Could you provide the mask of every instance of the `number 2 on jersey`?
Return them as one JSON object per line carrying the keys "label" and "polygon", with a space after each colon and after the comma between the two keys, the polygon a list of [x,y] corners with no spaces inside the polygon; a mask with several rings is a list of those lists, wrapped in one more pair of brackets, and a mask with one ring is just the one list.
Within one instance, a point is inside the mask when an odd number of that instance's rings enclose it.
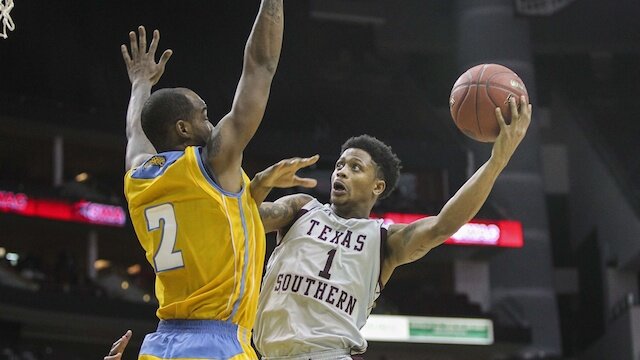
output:
{"label": "number 2 on jersey", "polygon": [[160,272],[185,266],[181,251],[174,251],[177,233],[177,226],[174,209],[170,203],[161,205],[145,209],[145,215],[148,231],[153,231],[161,229],[161,236],[160,243],[154,257],[154,265],[156,272]]}
{"label": "number 2 on jersey", "polygon": [[329,272],[330,269],[335,256],[336,250],[337,249],[333,249],[328,252],[328,258],[325,265],[324,270],[320,271],[318,275],[328,280],[331,278],[331,274]]}

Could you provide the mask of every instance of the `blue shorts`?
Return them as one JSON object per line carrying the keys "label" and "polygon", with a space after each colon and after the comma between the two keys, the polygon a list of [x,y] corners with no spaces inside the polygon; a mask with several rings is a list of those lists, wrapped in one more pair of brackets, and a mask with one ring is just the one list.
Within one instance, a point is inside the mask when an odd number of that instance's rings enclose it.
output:
{"label": "blue shorts", "polygon": [[233,323],[211,320],[161,320],[156,332],[146,335],[139,353],[138,360],[168,360],[172,359],[193,360],[213,359],[218,360],[258,360],[255,352],[251,346],[251,332]]}

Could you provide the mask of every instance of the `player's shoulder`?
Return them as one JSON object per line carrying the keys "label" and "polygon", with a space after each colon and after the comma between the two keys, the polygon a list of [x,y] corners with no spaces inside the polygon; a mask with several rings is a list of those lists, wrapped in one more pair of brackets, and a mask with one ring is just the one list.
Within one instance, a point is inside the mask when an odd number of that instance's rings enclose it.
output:
{"label": "player's shoulder", "polygon": [[157,154],[150,155],[138,166],[129,170],[126,176],[135,179],[154,179],[165,174],[168,169],[185,158],[186,151],[170,151]]}

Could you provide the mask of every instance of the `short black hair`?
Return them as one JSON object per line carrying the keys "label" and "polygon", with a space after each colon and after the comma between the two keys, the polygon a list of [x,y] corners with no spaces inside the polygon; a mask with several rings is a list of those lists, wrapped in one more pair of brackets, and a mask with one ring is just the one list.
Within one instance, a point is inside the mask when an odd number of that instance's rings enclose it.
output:
{"label": "short black hair", "polygon": [[383,199],[390,195],[392,191],[396,188],[400,176],[401,162],[397,155],[392,151],[391,147],[374,137],[366,134],[355,137],[350,138],[341,146],[341,154],[350,148],[356,148],[366,151],[371,157],[377,166],[378,173],[377,176],[385,181],[386,187],[384,191],[378,198]]}
{"label": "short black hair", "polygon": [[186,120],[191,119],[195,110],[194,106],[190,99],[185,95],[187,90],[183,88],[166,88],[155,91],[144,104],[141,115],[141,123],[144,133],[158,151],[170,150],[171,144],[167,144],[169,140],[167,132],[170,127],[174,125],[176,121],[181,119]]}

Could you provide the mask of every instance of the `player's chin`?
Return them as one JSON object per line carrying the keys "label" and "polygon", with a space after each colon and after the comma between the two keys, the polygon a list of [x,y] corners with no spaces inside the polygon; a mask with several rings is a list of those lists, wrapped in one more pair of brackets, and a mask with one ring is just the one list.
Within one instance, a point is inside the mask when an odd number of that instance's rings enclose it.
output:
{"label": "player's chin", "polygon": [[348,202],[348,197],[346,192],[338,192],[332,191],[330,195],[330,200],[332,204],[340,205]]}

